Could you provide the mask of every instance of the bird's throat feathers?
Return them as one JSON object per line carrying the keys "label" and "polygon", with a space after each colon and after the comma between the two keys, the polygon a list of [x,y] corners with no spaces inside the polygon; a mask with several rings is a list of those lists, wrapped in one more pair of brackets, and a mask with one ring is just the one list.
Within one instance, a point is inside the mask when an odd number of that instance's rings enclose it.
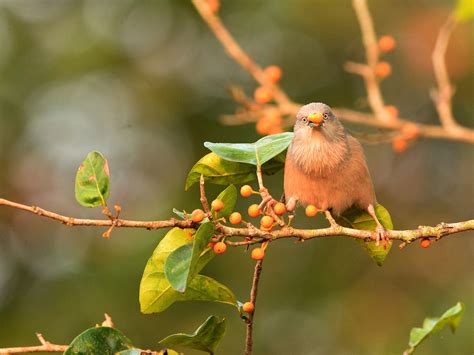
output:
{"label": "bird's throat feathers", "polygon": [[290,146],[288,154],[291,154],[297,166],[307,174],[320,177],[326,177],[336,173],[341,164],[350,157],[350,147],[345,130],[341,127],[329,127],[326,129],[300,129],[296,131],[291,145]]}

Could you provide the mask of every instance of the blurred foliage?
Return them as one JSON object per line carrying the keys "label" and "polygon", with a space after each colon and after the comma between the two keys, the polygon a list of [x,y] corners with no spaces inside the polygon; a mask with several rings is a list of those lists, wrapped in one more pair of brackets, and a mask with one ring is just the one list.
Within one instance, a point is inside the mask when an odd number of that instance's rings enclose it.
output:
{"label": "blurred foliage", "polygon": [[[124,219],[159,219],[171,217],[173,207],[190,211],[200,205],[197,185],[183,192],[186,176],[194,163],[207,152],[202,142],[255,142],[258,138],[253,126],[224,127],[217,122],[220,115],[236,110],[225,88],[234,83],[251,93],[257,84],[229,58],[187,1],[157,0],[4,0],[0,2],[0,184],[0,196],[80,217],[101,217],[100,212],[79,207],[74,199],[74,181],[77,165],[89,151],[100,150],[107,157],[112,171],[110,204],[121,204]],[[466,303],[465,320],[454,338],[437,333],[422,348],[427,354],[472,353],[474,321],[473,232],[447,238],[425,250],[414,245],[393,253],[380,269],[357,246],[344,239],[328,238],[299,244],[288,241],[274,242],[268,251],[260,289],[255,331],[256,354],[399,354],[404,346],[408,329],[427,314],[433,314],[459,299]],[[0,346],[35,344],[34,332],[39,331],[55,343],[68,343],[82,329],[87,329],[108,312],[121,330],[143,348],[158,348],[158,340],[169,334],[191,328],[210,314],[226,316],[228,332],[219,348],[225,355],[242,352],[245,327],[232,307],[196,302],[179,302],[158,315],[141,315],[136,297],[145,262],[166,231],[114,230],[110,239],[103,239],[99,228],[71,228],[15,210],[1,208],[0,213],[0,321]],[[224,1],[220,10],[224,21],[245,49],[263,65],[277,64],[283,68],[282,87],[298,102],[322,101],[331,105],[367,109],[362,81],[342,71],[344,61],[363,59],[359,28],[349,1]],[[389,145],[367,145],[365,149],[379,200],[390,211],[395,225],[400,229],[471,218],[474,207],[474,146],[447,141],[419,140],[403,155],[394,154]],[[438,123],[428,90],[434,85],[430,56],[436,34],[455,4],[452,0],[385,0],[369,1],[378,34],[393,34],[399,47],[388,59],[393,64],[393,75],[381,84],[387,101],[400,109],[400,114],[427,123]],[[460,123],[473,127],[473,22],[465,22],[454,32],[448,55],[448,65],[456,91],[453,110]],[[248,299],[253,262],[243,248],[232,248],[208,264],[206,274],[228,285],[239,299]],[[282,192],[282,173],[265,178],[274,196]],[[299,212],[295,224],[308,227],[311,223]],[[220,187],[209,187],[209,196],[217,196]],[[239,199],[236,209],[245,210],[247,202]],[[321,218],[313,227],[325,224]]]}

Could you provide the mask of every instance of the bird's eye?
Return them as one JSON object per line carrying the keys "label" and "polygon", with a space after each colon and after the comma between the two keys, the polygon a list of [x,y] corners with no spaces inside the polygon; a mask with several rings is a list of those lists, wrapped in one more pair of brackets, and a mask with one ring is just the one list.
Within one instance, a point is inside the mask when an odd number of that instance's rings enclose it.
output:
{"label": "bird's eye", "polygon": [[307,118],[305,117],[303,117],[302,120],[303,123],[307,123]]}
{"label": "bird's eye", "polygon": [[328,119],[329,117],[328,113],[324,113],[323,115],[324,119]]}

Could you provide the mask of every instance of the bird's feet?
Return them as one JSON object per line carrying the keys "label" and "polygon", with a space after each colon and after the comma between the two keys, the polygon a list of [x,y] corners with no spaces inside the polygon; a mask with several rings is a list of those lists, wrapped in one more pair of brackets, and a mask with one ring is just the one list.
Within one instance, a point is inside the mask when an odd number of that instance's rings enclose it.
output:
{"label": "bird's feet", "polygon": [[389,243],[389,239],[387,230],[380,224],[378,224],[375,230],[375,236],[376,246],[378,246],[382,241],[382,244],[386,249]]}

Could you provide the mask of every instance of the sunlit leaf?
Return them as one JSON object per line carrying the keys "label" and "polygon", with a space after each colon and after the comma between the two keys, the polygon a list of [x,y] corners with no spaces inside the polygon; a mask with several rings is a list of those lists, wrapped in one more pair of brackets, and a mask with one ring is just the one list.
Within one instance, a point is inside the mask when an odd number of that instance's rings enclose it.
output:
{"label": "sunlit leaf", "polygon": [[[186,179],[185,188],[187,190],[194,184],[199,182],[201,174],[203,175],[206,182],[220,185],[237,184],[243,184],[256,179],[256,168],[252,165],[225,160],[214,153],[209,153],[202,158],[193,166]],[[262,170],[263,174],[268,175],[274,174],[283,168],[285,155],[283,152],[262,166]]]}
{"label": "sunlit leaf", "polygon": [[474,2],[471,0],[458,0],[457,3],[455,10],[455,16],[458,21],[462,22],[467,21],[473,18],[474,18]]}
{"label": "sunlit leaf", "polygon": [[75,193],[76,199],[82,206],[89,207],[106,206],[106,201],[109,196],[110,190],[110,175],[107,161],[101,153],[94,151],[89,153],[78,169],[75,182]]}
{"label": "sunlit leaf", "polygon": [[[336,218],[339,224],[356,229],[363,230],[375,230],[376,226],[375,222],[368,212],[355,208],[351,208],[343,213],[340,217]],[[387,246],[385,247],[383,242],[380,242],[377,246],[375,241],[366,242],[361,240],[355,240],[361,244],[375,262],[380,266],[382,265],[392,246],[392,241],[389,241]],[[378,219],[385,229],[389,230],[393,229],[393,224],[389,213],[381,204],[377,204],[374,208]]]}
{"label": "sunlit leaf", "polygon": [[208,246],[210,240],[214,233],[214,225],[211,221],[201,225],[194,235],[192,243],[185,244],[172,251],[167,258],[165,262],[164,272],[167,279],[171,285],[176,291],[183,292],[185,291],[188,283],[196,273],[197,264],[200,256]]}
{"label": "sunlit leaf", "polygon": [[219,344],[225,333],[226,328],[225,319],[220,320],[215,316],[210,316],[194,333],[190,334],[179,333],[168,336],[159,342],[165,346],[182,346],[193,349],[205,351],[211,354],[214,354]]}
{"label": "sunlit leaf", "polygon": [[110,327],[95,327],[86,330],[75,338],[64,353],[65,355],[82,354],[86,355],[89,354],[95,354],[112,355],[125,350],[132,349],[133,347],[131,340],[118,330]]}
{"label": "sunlit leaf", "polygon": [[447,325],[451,328],[452,332],[456,330],[461,320],[465,310],[464,304],[459,301],[456,305],[446,311],[441,317],[437,318],[425,318],[422,328],[412,328],[410,333],[409,344],[413,351],[421,342],[434,333],[437,332]]}
{"label": "sunlit leaf", "polygon": [[[178,228],[174,228],[168,232],[160,242],[148,261],[143,274],[140,286],[140,295],[139,295],[141,311],[146,314],[158,312],[162,312],[175,302],[196,300],[220,302],[232,305],[236,307],[237,303],[236,299],[232,292],[225,286],[210,277],[198,274],[192,278],[187,287],[185,292],[181,293],[173,289],[166,277],[164,271],[164,265],[169,254],[183,245],[191,243],[189,239],[188,230],[183,230]],[[201,254],[196,267],[196,273],[199,273],[210,260],[214,257],[214,253],[211,248],[206,248]]]}
{"label": "sunlit leaf", "polygon": [[255,165],[262,165],[270,160],[282,152],[287,149],[293,137],[292,131],[283,133],[266,136],[254,143],[217,143],[205,142],[204,146],[226,160]]}

